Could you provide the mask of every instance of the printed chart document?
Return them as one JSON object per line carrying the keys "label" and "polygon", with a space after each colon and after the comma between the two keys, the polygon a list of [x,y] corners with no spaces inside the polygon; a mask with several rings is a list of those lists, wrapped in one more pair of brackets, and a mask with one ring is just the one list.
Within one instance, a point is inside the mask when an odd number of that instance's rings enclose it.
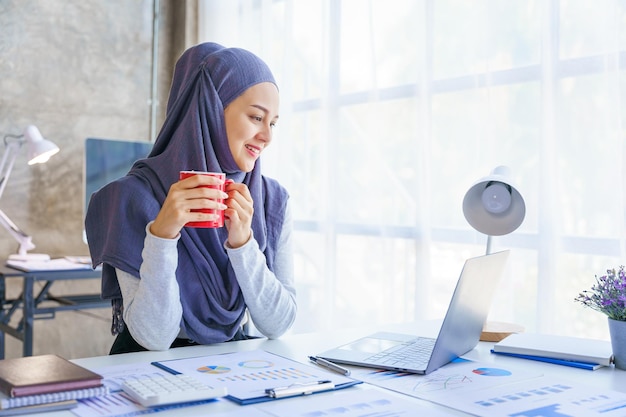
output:
{"label": "printed chart document", "polygon": [[[275,415],[267,414],[267,413],[257,409],[249,407],[245,409],[245,417],[276,417]],[[242,410],[238,409],[238,410],[227,411],[223,412],[211,413],[209,417],[242,417]],[[205,417],[207,414],[203,414],[193,415],[193,414],[189,417]]]}
{"label": "printed chart document", "polygon": [[409,399],[387,391],[370,388],[366,389],[344,390],[325,394],[323,399],[315,397],[301,398],[295,401],[266,403],[258,405],[258,409],[268,413],[263,416],[282,417],[397,417],[420,416],[437,417],[458,416],[458,413],[439,408],[428,402],[415,399]]}
{"label": "printed chart document", "polygon": [[401,393],[423,399],[478,416],[514,416],[525,417],[529,416],[588,417],[622,417],[626,415],[626,393],[604,390],[594,387],[527,371],[522,368],[503,367],[459,359],[427,375],[418,375],[382,370],[367,371],[351,366],[353,376],[366,382]]}
{"label": "printed chart document", "polygon": [[542,377],[541,373],[531,372],[521,367],[518,369],[497,367],[490,364],[483,364],[458,358],[448,364],[427,375],[419,375],[402,372],[350,367],[353,377],[367,383],[415,397],[427,400],[435,400],[439,398],[450,398],[481,390],[490,390],[498,386]]}
{"label": "printed chart document", "polygon": [[[335,390],[350,387],[362,382],[313,365],[307,365],[261,350],[254,350],[182,359],[154,362],[152,364],[173,373],[181,373],[190,375],[212,386],[225,386],[229,392],[227,398],[242,405],[270,401],[277,398],[285,398]],[[293,392],[293,395],[274,397],[269,393],[274,392]],[[321,390],[315,390],[320,385],[326,387]]]}
{"label": "printed chart document", "polygon": [[147,363],[137,363],[125,365],[116,365],[104,367],[97,370],[99,374],[104,377],[103,384],[108,388],[110,393],[104,396],[78,400],[78,404],[71,412],[78,417],[130,417],[154,413],[162,411],[192,406],[214,402],[219,400],[213,399],[176,404],[150,408],[144,407],[128,398],[122,391],[121,385],[124,380],[129,379],[155,375],[164,375],[168,373],[166,372],[146,362]]}
{"label": "printed chart document", "polygon": [[538,416],[573,417],[623,417],[626,413],[626,393],[600,389],[595,387],[553,377],[543,377],[491,388],[453,396],[445,396],[440,393],[437,397],[430,398],[433,401],[474,415],[487,416],[516,416],[523,417]]}

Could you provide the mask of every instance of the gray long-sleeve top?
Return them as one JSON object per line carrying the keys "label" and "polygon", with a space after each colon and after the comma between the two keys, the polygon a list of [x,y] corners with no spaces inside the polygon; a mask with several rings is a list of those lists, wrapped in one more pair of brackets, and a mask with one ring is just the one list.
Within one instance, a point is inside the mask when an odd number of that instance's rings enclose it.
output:
{"label": "gray long-sleeve top", "polygon": [[[179,237],[172,239],[159,238],[149,233],[149,223],[142,253],[143,260],[140,270],[141,279],[116,268],[116,272],[123,298],[124,311],[123,318],[132,336],[140,345],[150,350],[167,350],[176,337],[186,337],[180,327],[182,315],[179,287],[175,276],[178,260],[177,244]],[[267,266],[265,257],[253,236],[244,246],[234,249],[224,244],[243,295],[247,309],[256,328],[267,338],[277,338],[286,332],[294,322],[297,311],[293,269],[293,251],[291,239],[291,211],[289,203],[285,212],[284,226],[279,237],[273,273]]]}

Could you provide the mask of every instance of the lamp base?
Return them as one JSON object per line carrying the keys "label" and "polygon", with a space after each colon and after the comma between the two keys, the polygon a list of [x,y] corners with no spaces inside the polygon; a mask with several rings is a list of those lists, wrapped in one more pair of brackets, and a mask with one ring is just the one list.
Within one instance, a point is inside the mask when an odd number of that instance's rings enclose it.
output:
{"label": "lamp base", "polygon": [[41,261],[48,261],[52,258],[47,254],[27,253],[23,255],[17,254],[13,254],[9,255],[8,259],[14,261],[21,261],[25,262],[32,261],[30,262]]}
{"label": "lamp base", "polygon": [[524,327],[516,324],[511,323],[495,322],[486,322],[483,327],[483,329],[480,337],[480,341],[494,342],[498,342],[502,340],[508,336],[513,333],[519,333],[525,331]]}

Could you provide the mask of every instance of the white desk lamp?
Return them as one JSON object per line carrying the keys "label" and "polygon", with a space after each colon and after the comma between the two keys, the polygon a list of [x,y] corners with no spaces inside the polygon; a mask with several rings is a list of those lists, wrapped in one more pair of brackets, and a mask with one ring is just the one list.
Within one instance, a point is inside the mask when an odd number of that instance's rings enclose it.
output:
{"label": "white desk lamp", "polygon": [[[8,134],[4,136],[4,144],[6,149],[0,162],[0,199],[7,183],[15,161],[20,150],[23,145],[27,143],[28,161],[29,165],[47,162],[50,157],[58,152],[59,148],[53,143],[43,138],[37,127],[32,125],[27,127],[22,135],[14,135]],[[0,209],[0,224],[16,239],[19,244],[18,253],[8,256],[12,260],[41,260],[49,259],[49,256],[44,254],[29,254],[26,252],[36,247],[32,242],[32,237],[23,232],[16,224],[12,222],[4,212]]]}
{"label": "white desk lamp", "polygon": [[518,228],[524,220],[525,214],[525,206],[524,199],[510,179],[510,169],[505,166],[497,166],[490,175],[479,180],[467,191],[463,201],[463,212],[468,223],[476,230],[488,236],[486,254],[491,254],[491,237],[509,234]]}
{"label": "white desk lamp", "polygon": [[[518,228],[524,220],[525,214],[525,205],[523,197],[511,181],[509,168],[505,166],[497,166],[489,176],[479,179],[467,192],[463,201],[463,212],[468,223],[476,230],[487,235],[486,255],[491,253],[491,242],[492,236],[499,236],[509,234]],[[523,331],[523,327],[509,323],[487,322],[484,327],[480,340],[497,342],[512,333]]]}

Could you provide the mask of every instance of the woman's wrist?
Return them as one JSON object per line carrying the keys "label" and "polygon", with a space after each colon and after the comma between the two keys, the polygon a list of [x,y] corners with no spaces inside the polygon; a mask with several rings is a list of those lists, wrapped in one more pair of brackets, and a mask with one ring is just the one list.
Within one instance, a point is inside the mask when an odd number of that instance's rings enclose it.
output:
{"label": "woman's wrist", "polygon": [[156,234],[153,228],[155,222],[153,221],[152,221],[147,224],[146,229],[146,233],[152,237],[153,237],[157,239],[172,240],[178,240],[180,237],[180,233],[179,233],[174,236],[170,238],[168,237],[164,237],[157,233]]}
{"label": "woman's wrist", "polygon": [[240,243],[235,242],[236,244],[231,243],[230,237],[226,242],[226,244],[227,248],[232,249],[238,249],[244,246],[250,242],[252,238],[252,232],[250,231],[247,239]]}

